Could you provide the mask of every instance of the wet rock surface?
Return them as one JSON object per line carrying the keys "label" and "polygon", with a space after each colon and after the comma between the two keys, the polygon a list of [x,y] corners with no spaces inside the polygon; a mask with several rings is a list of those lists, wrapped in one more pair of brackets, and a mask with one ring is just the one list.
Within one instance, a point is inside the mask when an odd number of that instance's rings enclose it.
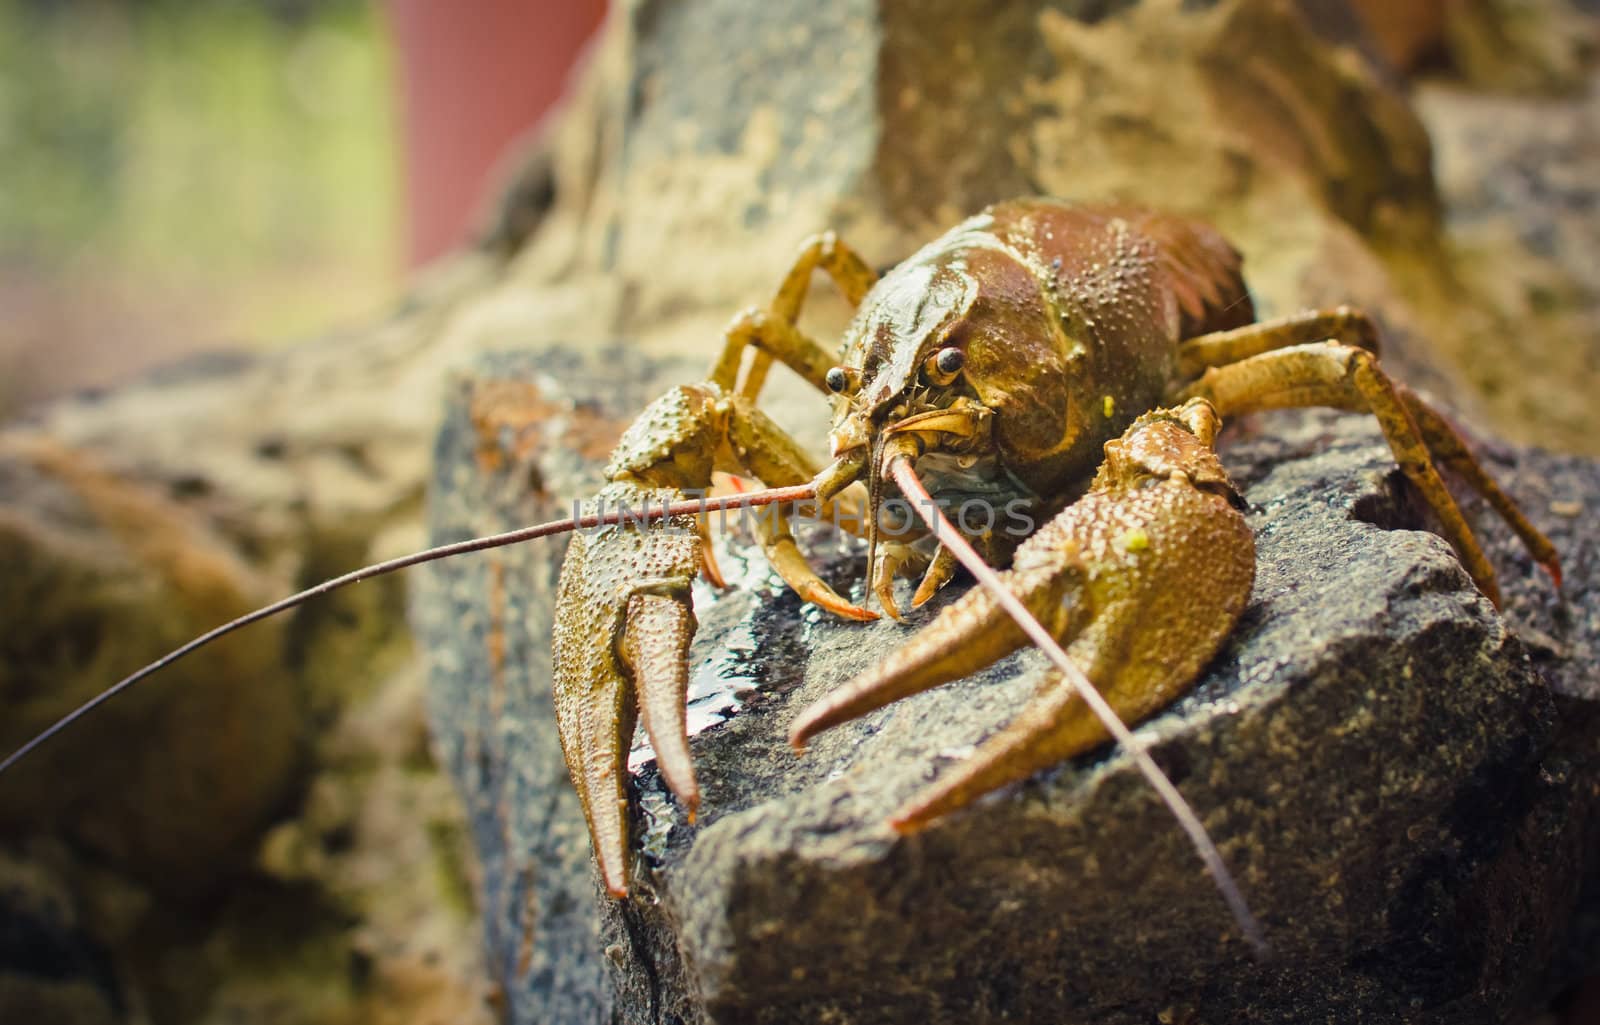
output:
{"label": "wet rock surface", "polygon": [[[436,570],[414,609],[434,670],[433,725],[468,801],[485,870],[483,907],[492,957],[514,1021],[741,1022],[1038,1021],[1493,1022],[1536,1004],[1592,954],[1586,892],[1595,765],[1584,731],[1596,691],[1595,525],[1600,469],[1575,457],[1491,450],[1495,470],[1564,551],[1569,579],[1563,602],[1501,527],[1470,502],[1508,592],[1505,620],[1476,593],[1440,537],[1417,529],[1416,511],[1374,427],[1361,418],[1312,412],[1237,424],[1223,454],[1251,503],[1260,563],[1255,593],[1240,629],[1191,694],[1138,731],[1205,820],[1266,928],[1275,956],[1255,964],[1185,840],[1124,753],[1105,749],[1044,774],[912,838],[896,838],[884,823],[898,804],[1010,717],[1032,691],[1044,663],[1033,651],[819,737],[803,759],[788,751],[784,733],[795,712],[902,642],[908,626],[843,624],[799,605],[735,536],[721,544],[736,590],[698,595],[690,719],[704,800],[697,824],[686,823],[642,750],[636,750],[637,893],[625,904],[597,897],[579,808],[566,781],[548,698],[548,630],[560,545],[535,545]],[[618,390],[616,368],[561,352],[495,359],[465,377],[441,438],[432,523],[436,541],[553,516],[591,484],[602,437],[619,429],[629,403],[684,367],[648,367]],[[518,387],[555,415],[521,427],[494,398]],[[861,553],[821,543],[823,572],[838,582],[860,576]]]}

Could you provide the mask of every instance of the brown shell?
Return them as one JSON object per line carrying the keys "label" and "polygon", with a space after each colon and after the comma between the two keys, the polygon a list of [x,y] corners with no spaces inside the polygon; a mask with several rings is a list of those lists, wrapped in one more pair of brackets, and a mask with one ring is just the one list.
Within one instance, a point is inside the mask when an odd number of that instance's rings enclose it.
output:
{"label": "brown shell", "polygon": [[[1159,286],[1168,291],[1178,307],[1178,339],[1253,323],[1254,307],[1241,272],[1242,256],[1214,227],[1202,221],[1130,205],[1071,204],[1055,200],[1031,198],[998,203],[989,209],[999,233],[1016,245],[1019,227],[1034,237],[1029,240],[1041,256],[1062,257],[1058,270],[1061,285],[1090,305],[1100,305],[1129,270],[1143,270],[1117,264],[1118,253],[1151,254],[1160,275]],[[1118,245],[1118,234],[1145,238],[1153,247]]]}
{"label": "brown shell", "polygon": [[1180,338],[1252,324],[1255,318],[1253,303],[1241,273],[1242,255],[1213,227],[1203,222],[1143,209],[1127,208],[1120,212],[1136,230],[1152,238],[1158,245],[1161,265],[1180,310]]}

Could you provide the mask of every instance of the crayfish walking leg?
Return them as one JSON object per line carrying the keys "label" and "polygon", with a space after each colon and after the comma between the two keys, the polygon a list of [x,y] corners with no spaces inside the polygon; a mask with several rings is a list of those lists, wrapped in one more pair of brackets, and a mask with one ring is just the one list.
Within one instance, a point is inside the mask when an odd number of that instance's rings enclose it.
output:
{"label": "crayfish walking leg", "polygon": [[1180,368],[1200,376],[1181,390],[1180,397],[1209,399],[1224,418],[1259,410],[1319,405],[1374,414],[1402,471],[1417,488],[1474,582],[1497,607],[1501,600],[1495,572],[1436,468],[1436,461],[1449,467],[1485,498],[1556,581],[1560,580],[1559,560],[1553,546],[1481,467],[1455,429],[1410,389],[1392,380],[1378,364],[1376,331],[1369,319],[1355,310],[1312,312],[1190,339],[1180,348]]}

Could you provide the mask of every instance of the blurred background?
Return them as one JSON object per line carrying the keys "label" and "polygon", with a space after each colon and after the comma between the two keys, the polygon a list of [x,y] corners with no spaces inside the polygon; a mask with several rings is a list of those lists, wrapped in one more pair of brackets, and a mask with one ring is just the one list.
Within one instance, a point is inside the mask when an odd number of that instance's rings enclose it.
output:
{"label": "blurred background", "polygon": [[406,272],[462,242],[506,148],[544,116],[603,12],[604,0],[474,0],[474,18],[451,17],[452,5],[412,0],[0,0],[0,419],[74,389],[112,385],[144,369],[199,350],[269,347],[368,318],[398,292]]}

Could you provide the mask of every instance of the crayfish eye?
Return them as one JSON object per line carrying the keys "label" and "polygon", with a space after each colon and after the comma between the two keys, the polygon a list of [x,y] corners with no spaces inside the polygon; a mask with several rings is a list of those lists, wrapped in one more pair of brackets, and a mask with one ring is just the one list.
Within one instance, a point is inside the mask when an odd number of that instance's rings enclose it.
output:
{"label": "crayfish eye", "polygon": [[941,386],[951,384],[962,369],[965,361],[964,353],[960,348],[949,346],[938,351],[924,363],[924,372],[931,382]]}
{"label": "crayfish eye", "polygon": [[835,394],[843,394],[854,390],[859,386],[860,376],[859,372],[843,366],[834,366],[826,374],[824,380],[826,387]]}

